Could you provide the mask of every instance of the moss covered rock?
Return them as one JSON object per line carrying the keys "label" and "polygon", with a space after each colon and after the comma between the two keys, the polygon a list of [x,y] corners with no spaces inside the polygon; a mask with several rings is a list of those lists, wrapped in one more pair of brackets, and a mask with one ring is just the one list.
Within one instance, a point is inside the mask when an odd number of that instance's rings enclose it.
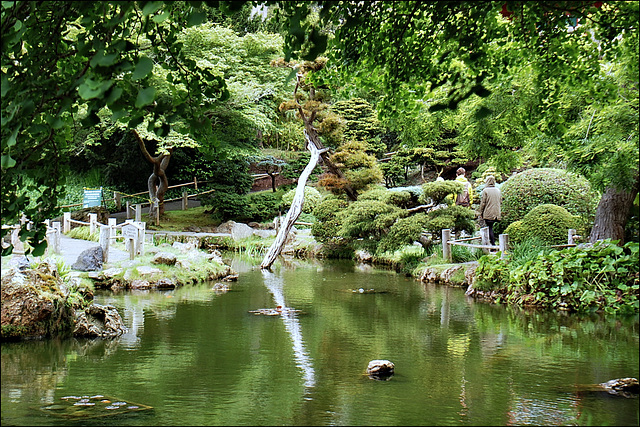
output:
{"label": "moss covered rock", "polygon": [[22,270],[15,268],[10,270],[2,277],[1,294],[2,303],[1,312],[1,320],[2,340],[8,340],[26,338],[40,338],[56,336],[69,336],[73,333],[74,321],[74,311],[59,275],[53,266],[43,263],[35,268]]}

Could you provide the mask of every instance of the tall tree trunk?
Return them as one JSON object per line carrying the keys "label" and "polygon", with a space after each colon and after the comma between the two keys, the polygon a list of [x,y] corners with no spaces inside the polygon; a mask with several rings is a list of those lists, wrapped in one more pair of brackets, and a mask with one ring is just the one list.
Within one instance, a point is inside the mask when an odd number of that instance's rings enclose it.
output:
{"label": "tall tree trunk", "polygon": [[271,173],[267,172],[271,179],[271,182],[272,192],[276,192],[277,191],[276,186],[276,176],[278,176],[274,173]]}
{"label": "tall tree trunk", "polygon": [[268,252],[260,265],[261,269],[270,269],[273,263],[281,252],[285,244],[286,239],[290,231],[302,210],[304,199],[304,190],[308,179],[315,168],[319,160],[320,152],[312,142],[306,130],[305,135],[307,142],[307,147],[311,153],[311,157],[308,164],[300,175],[294,197],[291,206],[275,239]]}
{"label": "tall tree trunk", "polygon": [[638,191],[638,181],[636,181],[636,185],[633,191],[624,190],[613,187],[606,188],[605,192],[601,198],[597,208],[594,225],[591,231],[590,238],[590,243],[609,238],[615,240],[619,240],[620,245],[624,244],[625,233],[624,231],[633,202]]}
{"label": "tall tree trunk", "polygon": [[[163,153],[156,157],[152,157],[149,153],[144,142],[136,130],[132,130],[137,139],[138,143],[143,155],[153,166],[153,172],[148,179],[148,188],[151,205],[150,203],[149,214],[150,218],[163,215],[165,210],[164,201],[165,194],[168,189],[168,180],[165,172],[168,166],[173,148],[169,148],[167,153]],[[156,212],[156,206],[159,211],[160,212]]]}

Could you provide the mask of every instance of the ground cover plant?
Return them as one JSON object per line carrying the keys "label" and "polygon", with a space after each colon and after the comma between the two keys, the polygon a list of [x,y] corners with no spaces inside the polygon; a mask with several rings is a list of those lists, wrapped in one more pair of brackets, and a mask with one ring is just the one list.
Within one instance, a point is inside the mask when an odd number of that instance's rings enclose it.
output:
{"label": "ground cover plant", "polygon": [[616,241],[605,240],[587,247],[573,247],[557,251],[541,251],[534,257],[523,257],[518,260],[508,257],[481,257],[473,286],[475,290],[494,292],[496,301],[581,312],[602,311],[609,313],[624,314],[638,313],[639,280],[638,265],[639,244],[635,242],[629,242],[623,246],[618,246]]}

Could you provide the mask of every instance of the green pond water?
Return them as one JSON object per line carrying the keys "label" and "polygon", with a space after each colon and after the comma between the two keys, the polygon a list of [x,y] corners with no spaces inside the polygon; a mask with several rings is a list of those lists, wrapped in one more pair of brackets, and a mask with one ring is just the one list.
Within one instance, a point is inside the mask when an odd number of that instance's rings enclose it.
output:
{"label": "green pond water", "polygon": [[[475,302],[464,295],[464,289],[425,284],[393,272],[343,262],[277,261],[272,273],[261,272],[257,260],[235,258],[229,261],[240,276],[227,293],[214,291],[212,282],[164,292],[97,293],[96,303],[116,305],[130,331],[121,338],[102,340],[55,340],[2,343],[2,376],[1,399],[2,425],[475,425],[639,425],[639,401],[589,390],[588,385],[623,377],[639,377],[639,319],[536,312]],[[369,379],[365,373],[369,360],[387,359],[395,363],[396,373],[387,381]],[[300,310],[293,315],[259,316],[249,311],[279,306]],[[83,396],[110,402],[89,406],[75,405]],[[379,293],[351,292],[361,288]]]}

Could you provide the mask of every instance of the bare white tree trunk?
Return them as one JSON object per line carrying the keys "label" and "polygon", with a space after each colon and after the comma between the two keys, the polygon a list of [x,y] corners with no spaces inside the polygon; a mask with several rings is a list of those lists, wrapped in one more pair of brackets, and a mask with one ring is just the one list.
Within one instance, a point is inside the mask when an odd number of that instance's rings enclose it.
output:
{"label": "bare white tree trunk", "polygon": [[320,155],[320,151],[310,139],[308,134],[305,129],[305,138],[307,142],[307,147],[311,153],[311,157],[308,164],[299,177],[295,194],[291,206],[286,215],[282,225],[279,230],[275,240],[271,246],[268,252],[260,265],[261,269],[269,269],[281,252],[290,231],[301,212],[304,200],[304,191],[307,180],[315,168],[319,160]]}

